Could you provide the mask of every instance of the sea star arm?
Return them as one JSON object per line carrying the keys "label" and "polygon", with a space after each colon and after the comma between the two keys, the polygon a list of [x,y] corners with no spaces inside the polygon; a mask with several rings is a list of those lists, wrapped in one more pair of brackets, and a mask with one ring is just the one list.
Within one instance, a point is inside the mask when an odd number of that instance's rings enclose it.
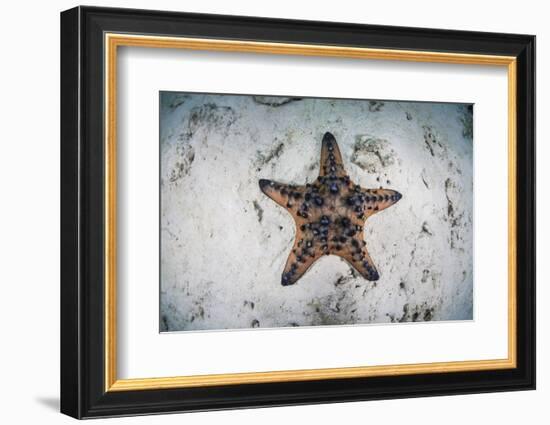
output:
{"label": "sea star arm", "polygon": [[297,282],[302,276],[318,258],[322,256],[321,248],[319,244],[315,244],[313,240],[308,238],[307,233],[298,231],[291,253],[290,253],[281,277],[281,285],[286,286],[291,285]]}
{"label": "sea star arm", "polygon": [[305,187],[278,183],[271,180],[264,179],[260,179],[259,184],[261,191],[274,201],[289,211],[294,216],[304,196]]}
{"label": "sea star arm", "polygon": [[401,199],[402,195],[397,191],[389,189],[362,189],[361,192],[363,194],[364,204],[364,213],[365,217],[369,217],[393,205]]}
{"label": "sea star arm", "polygon": [[366,279],[370,281],[375,281],[379,279],[379,274],[376,268],[372,259],[369,254],[367,249],[362,240],[358,244],[356,249],[351,249],[346,251],[340,255],[346,260]]}
{"label": "sea star arm", "polygon": [[319,176],[323,176],[332,175],[338,177],[343,177],[347,175],[343,164],[342,157],[337,143],[333,135],[328,131],[324,136],[322,142],[320,166]]}

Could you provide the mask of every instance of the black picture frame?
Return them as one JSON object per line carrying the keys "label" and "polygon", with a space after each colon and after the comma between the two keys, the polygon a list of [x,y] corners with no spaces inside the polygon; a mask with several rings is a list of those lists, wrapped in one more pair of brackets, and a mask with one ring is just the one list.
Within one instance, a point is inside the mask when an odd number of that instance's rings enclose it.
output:
{"label": "black picture frame", "polygon": [[[76,418],[81,418],[305,404],[535,389],[535,37],[530,35],[489,33],[260,18],[90,7],[77,7],[61,13],[61,412]],[[113,392],[105,391],[104,290],[103,284],[105,267],[104,246],[104,127],[104,36],[107,32],[149,34],[175,36],[355,47],[514,56],[517,61],[517,319],[517,367],[512,369],[320,380]]]}

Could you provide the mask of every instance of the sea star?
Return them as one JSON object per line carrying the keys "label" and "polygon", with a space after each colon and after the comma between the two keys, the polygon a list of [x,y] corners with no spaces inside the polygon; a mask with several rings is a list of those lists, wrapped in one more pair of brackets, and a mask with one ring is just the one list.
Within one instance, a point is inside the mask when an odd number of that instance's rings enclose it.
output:
{"label": "sea star", "polygon": [[375,214],[391,206],[401,199],[402,195],[396,191],[388,189],[365,189],[353,183],[346,173],[339,148],[333,135],[327,131],[322,140],[320,171],[315,183],[300,186],[277,183],[266,179],[260,179],[259,185],[263,193],[287,210],[295,220],[296,234],[294,245],[286,263],[280,283],[285,286],[295,284],[318,258],[324,255],[337,255],[343,258],[350,264],[367,280],[375,281],[379,279],[379,274],[368,252],[362,236],[365,220]]}

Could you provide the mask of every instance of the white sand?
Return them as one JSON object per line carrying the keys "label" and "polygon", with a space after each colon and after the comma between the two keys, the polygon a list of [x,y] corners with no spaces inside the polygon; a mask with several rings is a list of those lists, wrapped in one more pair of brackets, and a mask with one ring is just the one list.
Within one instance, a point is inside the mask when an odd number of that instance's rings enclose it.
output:
{"label": "white sand", "polygon": [[[465,105],[396,102],[340,101],[314,99],[298,100],[262,97],[196,95],[165,93],[161,99],[161,331],[212,329],[471,319],[473,307],[473,224],[471,115]],[[385,187],[399,191],[404,196],[396,205],[368,219],[364,234],[367,246],[380,274],[378,282],[369,282],[354,274],[347,262],[335,256],[322,257],[294,286],[284,287],[280,284],[282,270],[293,242],[295,232],[292,217],[259,190],[258,179],[265,178],[287,183],[304,184],[317,178],[322,135],[327,131],[333,133],[339,144],[346,168],[352,180],[366,188]]]}

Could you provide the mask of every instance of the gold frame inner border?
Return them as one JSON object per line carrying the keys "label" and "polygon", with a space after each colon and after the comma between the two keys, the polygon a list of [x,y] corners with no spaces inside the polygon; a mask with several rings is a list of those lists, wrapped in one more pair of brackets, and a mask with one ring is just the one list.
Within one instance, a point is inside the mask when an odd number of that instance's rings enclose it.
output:
{"label": "gold frame inner border", "polygon": [[[517,82],[516,57],[504,56],[350,47],[209,39],[106,33],[104,37],[105,55],[105,132],[104,136],[105,152],[105,259],[104,287],[105,291],[105,353],[105,368],[104,373],[105,391],[126,391],[243,384],[404,375],[424,373],[441,373],[490,370],[515,368],[517,363],[516,352],[516,266],[517,237],[516,230],[516,89]],[[508,357],[503,359],[352,367],[200,375],[122,379],[117,378],[116,271],[117,262],[116,223],[116,193],[117,79],[117,52],[119,46],[133,47],[162,48],[292,55],[336,57],[346,58],[479,65],[507,67],[508,77]]]}

